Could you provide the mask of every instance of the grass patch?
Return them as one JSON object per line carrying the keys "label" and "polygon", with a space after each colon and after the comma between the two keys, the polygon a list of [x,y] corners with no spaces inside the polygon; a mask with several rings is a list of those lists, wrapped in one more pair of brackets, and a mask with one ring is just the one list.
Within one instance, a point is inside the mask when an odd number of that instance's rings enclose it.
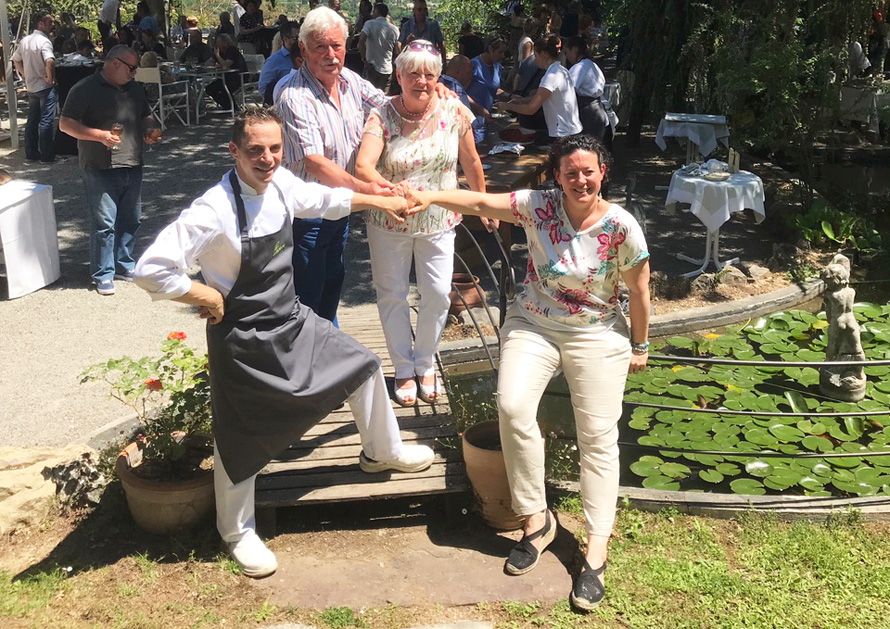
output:
{"label": "grass patch", "polygon": [[0,617],[22,617],[32,611],[46,606],[54,595],[62,591],[67,574],[63,568],[56,568],[48,572],[38,572],[19,579],[13,579],[9,573],[0,573]]}

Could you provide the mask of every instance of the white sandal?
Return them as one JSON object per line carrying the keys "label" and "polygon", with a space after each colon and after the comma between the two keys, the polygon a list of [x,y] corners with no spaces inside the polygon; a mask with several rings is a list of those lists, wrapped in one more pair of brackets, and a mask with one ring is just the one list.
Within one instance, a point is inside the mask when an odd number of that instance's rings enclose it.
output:
{"label": "white sandal", "polygon": [[412,386],[404,389],[399,388],[397,381],[394,387],[394,393],[397,403],[404,407],[411,407],[417,404],[417,384],[415,380],[411,378],[410,382]]}
{"label": "white sandal", "polygon": [[418,375],[418,383],[419,387],[418,392],[418,397],[425,402],[429,404],[435,404],[438,399],[438,377],[434,375],[435,379],[433,385],[429,386],[423,384]]}

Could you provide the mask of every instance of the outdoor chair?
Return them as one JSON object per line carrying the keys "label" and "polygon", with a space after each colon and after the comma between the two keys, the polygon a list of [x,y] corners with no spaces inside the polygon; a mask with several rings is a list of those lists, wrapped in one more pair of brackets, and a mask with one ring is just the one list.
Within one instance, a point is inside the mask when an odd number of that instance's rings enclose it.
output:
{"label": "outdoor chair", "polygon": [[[147,96],[152,110],[161,125],[162,129],[166,129],[166,120],[173,114],[183,125],[190,126],[190,112],[189,81],[177,81],[165,84],[162,82],[159,68],[137,68],[136,80],[145,84]],[[180,113],[185,112],[184,120]]]}
{"label": "outdoor chair", "polygon": [[258,95],[259,99],[262,100],[262,94],[259,93],[258,86],[259,78],[266,58],[260,54],[243,54],[249,71],[240,73],[240,78],[241,84],[239,89],[242,108],[246,103],[247,97],[251,95]]}

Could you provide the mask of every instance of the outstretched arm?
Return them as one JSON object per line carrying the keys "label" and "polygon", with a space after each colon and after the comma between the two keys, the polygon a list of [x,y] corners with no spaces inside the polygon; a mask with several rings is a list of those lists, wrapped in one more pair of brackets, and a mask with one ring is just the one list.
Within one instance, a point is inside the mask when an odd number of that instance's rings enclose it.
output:
{"label": "outstretched arm", "polygon": [[510,193],[491,194],[466,190],[442,190],[438,191],[411,191],[409,200],[415,205],[408,211],[409,215],[424,210],[431,204],[439,205],[447,209],[458,213],[483,217],[513,223],[515,219],[512,212]]}

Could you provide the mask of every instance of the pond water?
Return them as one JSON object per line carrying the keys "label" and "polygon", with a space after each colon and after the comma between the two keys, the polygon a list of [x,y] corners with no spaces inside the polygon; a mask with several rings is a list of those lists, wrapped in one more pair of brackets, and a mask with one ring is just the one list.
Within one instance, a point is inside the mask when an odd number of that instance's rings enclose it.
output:
{"label": "pond water", "polygon": [[[619,436],[622,447],[622,484],[658,489],[729,492],[744,494],[788,493],[818,496],[890,494],[890,456],[867,456],[871,452],[890,450],[890,417],[874,416],[874,412],[886,412],[890,401],[890,366],[866,366],[869,379],[866,399],[856,404],[826,398],[819,390],[819,371],[814,368],[771,368],[748,365],[704,365],[653,362],[645,374],[629,378]],[[655,354],[722,357],[739,361],[781,360],[810,362],[824,360],[826,322],[822,314],[799,310],[773,314],[754,323],[700,336],[673,337],[654,350]],[[578,478],[572,409],[564,378],[554,377],[542,400],[538,416],[548,447],[548,474],[555,479]],[[479,421],[497,418],[494,393],[497,384],[488,363],[482,363],[449,376],[449,395],[460,429]],[[861,303],[854,309],[862,327],[862,343],[871,360],[890,359],[890,307]],[[676,408],[659,410],[645,405],[658,404]],[[716,410],[720,413],[703,413],[697,409]]]}

